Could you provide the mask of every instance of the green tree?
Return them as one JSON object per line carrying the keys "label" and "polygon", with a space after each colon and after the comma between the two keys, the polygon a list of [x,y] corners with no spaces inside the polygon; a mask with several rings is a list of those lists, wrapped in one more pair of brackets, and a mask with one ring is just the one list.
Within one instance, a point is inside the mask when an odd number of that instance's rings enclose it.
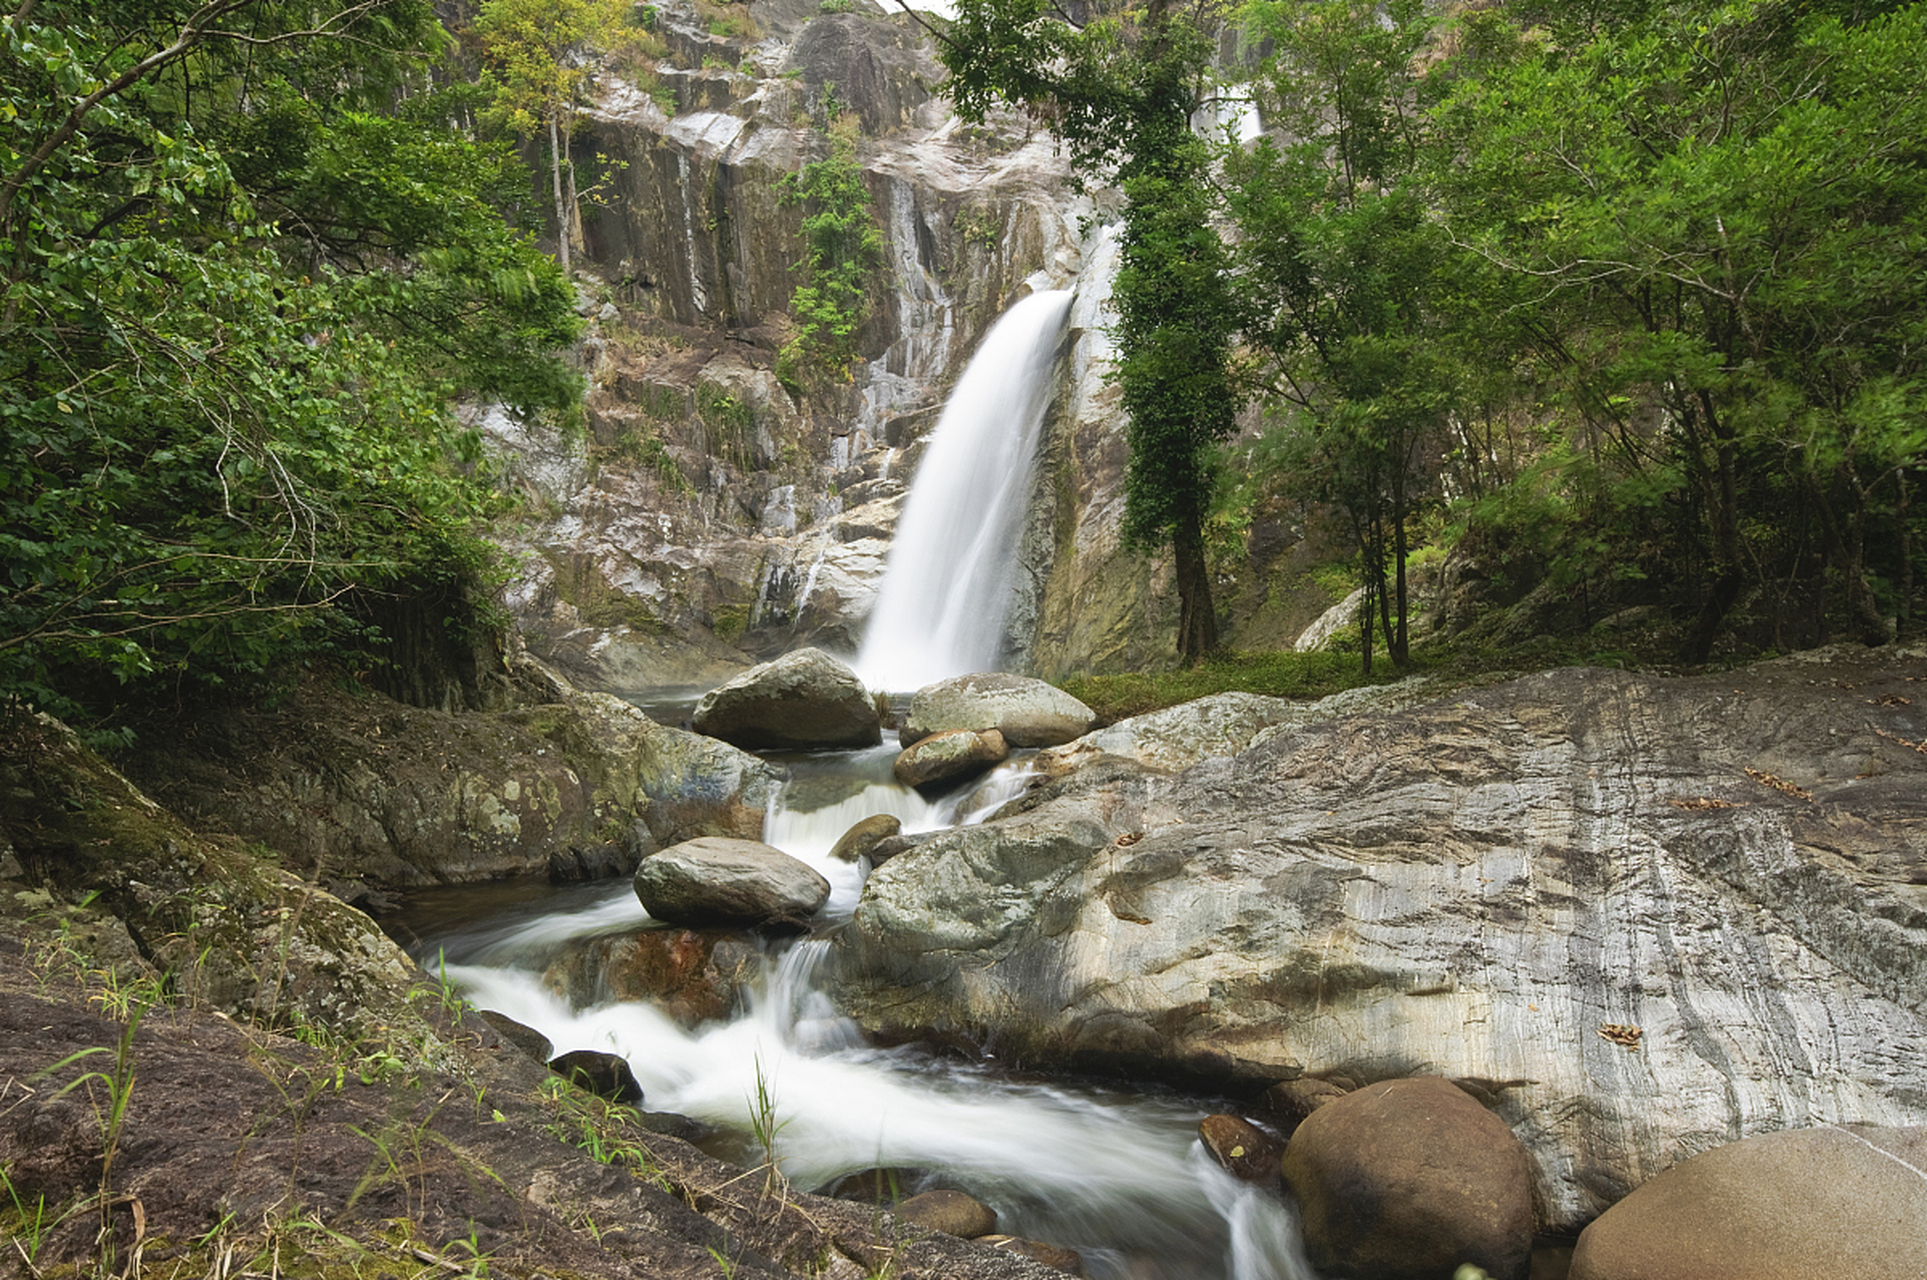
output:
{"label": "green tree", "polygon": [[1214,481],[1214,445],[1232,431],[1236,406],[1228,370],[1236,316],[1227,286],[1228,254],[1211,221],[1210,148],[1191,128],[1191,119],[1212,94],[1208,69],[1216,44],[1207,24],[1215,15],[1205,2],[1188,9],[1153,0],[1143,7],[1094,5],[1090,21],[1078,26],[1041,0],[960,0],[954,21],[940,38],[940,56],[951,73],[944,88],[965,120],[980,121],[997,102],[1017,104],[1046,124],[1068,145],[1074,163],[1086,174],[1115,179],[1125,197],[1120,269],[1114,288],[1119,385],[1128,419],[1125,530],[1128,541],[1143,550],[1171,546],[1180,600],[1178,650],[1190,663],[1219,646],[1202,528]]}
{"label": "green tree", "polygon": [[803,275],[790,300],[796,330],[779,355],[777,369],[787,384],[799,393],[816,374],[845,379],[857,356],[856,337],[868,314],[869,283],[883,259],[883,236],[871,213],[871,203],[856,149],[859,122],[847,112],[828,122],[829,155],[809,162],[781,181],[779,199],[783,204],[801,206],[804,256],[795,266]]}
{"label": "green tree", "polygon": [[579,236],[578,204],[573,165],[568,162],[567,145],[575,124],[577,109],[593,80],[595,68],[589,55],[616,42],[634,7],[630,0],[483,0],[474,24],[482,43],[486,83],[494,95],[488,115],[500,125],[530,141],[547,134],[559,258],[565,273],[571,269],[571,252]]}
{"label": "green tree", "polygon": [[1604,454],[1664,518],[1649,563],[1692,608],[1682,656],[1704,661],[1746,587],[1764,592],[1777,628],[1798,600],[1845,599],[1851,624],[1870,643],[1889,636],[1889,611],[1906,620],[1913,591],[1912,490],[1927,437],[1927,93],[1917,69],[1927,62],[1927,8],[1911,4],[1871,18],[1814,4],[1740,3],[1653,7],[1576,48],[1551,45],[1488,20],[1485,48],[1510,52],[1461,82],[1440,115],[1457,163],[1441,177],[1451,233],[1522,286],[1541,358],[1562,371],[1592,438],[1573,455]]}
{"label": "green tree", "polygon": [[475,448],[448,410],[451,396],[469,393],[558,409],[579,393],[553,352],[576,331],[566,284],[484,197],[513,178],[514,160],[466,144],[437,116],[425,69],[447,43],[427,4],[396,0],[345,7],[229,0],[179,5],[40,0],[5,22],[0,77],[0,696],[74,713],[111,704],[119,683],[155,675],[225,681],[280,666],[314,642],[365,644],[367,623],[409,600],[445,597],[433,620],[466,613],[488,552],[467,530],[487,491],[461,470]]}
{"label": "green tree", "polygon": [[1230,203],[1239,228],[1238,274],[1247,340],[1267,358],[1265,390],[1297,439],[1286,455],[1301,490],[1336,505],[1348,518],[1363,568],[1366,601],[1361,619],[1363,666],[1371,670],[1375,614],[1395,664],[1408,662],[1407,531],[1431,472],[1421,451],[1434,452],[1453,407],[1455,364],[1445,332],[1451,253],[1427,213],[1426,194],[1418,179],[1424,145],[1425,84],[1417,63],[1436,31],[1418,0],[1258,0],[1243,11],[1253,42],[1273,49],[1256,82],[1268,123],[1291,141],[1280,148],[1268,138],[1226,156]]}

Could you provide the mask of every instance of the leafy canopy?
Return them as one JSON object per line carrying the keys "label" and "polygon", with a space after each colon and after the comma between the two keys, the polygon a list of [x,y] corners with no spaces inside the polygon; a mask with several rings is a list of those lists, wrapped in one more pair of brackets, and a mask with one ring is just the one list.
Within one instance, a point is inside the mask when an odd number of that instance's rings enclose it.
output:
{"label": "leafy canopy", "polygon": [[566,407],[579,393],[552,353],[575,335],[570,292],[557,270],[506,224],[496,202],[517,182],[513,157],[477,148],[448,127],[456,106],[427,77],[446,40],[426,2],[378,0],[348,6],[220,0],[197,4],[41,0],[0,27],[0,695],[72,712],[111,704],[117,683],[163,674],[217,681],[264,672],[316,642],[355,643],[374,599],[472,583],[488,557],[468,530],[487,493],[472,469],[476,448],[449,411],[455,395],[498,397],[529,409]]}

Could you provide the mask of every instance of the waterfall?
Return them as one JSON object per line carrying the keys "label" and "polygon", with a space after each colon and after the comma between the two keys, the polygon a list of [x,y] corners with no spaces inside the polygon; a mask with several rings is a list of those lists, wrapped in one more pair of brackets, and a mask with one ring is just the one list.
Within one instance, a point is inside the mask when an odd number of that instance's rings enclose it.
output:
{"label": "waterfall", "polygon": [[919,466],[855,666],[868,687],[902,693],[951,676],[995,668],[1004,647],[1004,629],[1035,451],[1052,394],[1058,342],[1072,298],[1070,291],[1046,291],[1022,299],[993,326],[954,389]]}

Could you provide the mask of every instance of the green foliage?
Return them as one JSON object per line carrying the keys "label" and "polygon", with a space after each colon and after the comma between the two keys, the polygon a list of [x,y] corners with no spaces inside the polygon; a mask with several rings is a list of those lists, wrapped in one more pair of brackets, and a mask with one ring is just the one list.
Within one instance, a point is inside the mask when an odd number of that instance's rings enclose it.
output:
{"label": "green foliage", "polygon": [[1057,682],[1060,687],[1092,708],[1106,723],[1223,692],[1240,691],[1298,699],[1316,698],[1396,677],[1368,677],[1348,655],[1331,652],[1300,653],[1280,652],[1220,652],[1188,668],[1158,673],[1129,673],[1069,676]]}
{"label": "green foliage", "polygon": [[483,84],[490,97],[484,120],[529,141],[547,138],[559,257],[565,273],[570,269],[571,246],[576,237],[578,193],[568,147],[578,104],[586,97],[597,67],[592,52],[611,53],[631,63],[663,47],[646,20],[632,21],[636,13],[629,0],[484,0],[475,17],[475,31],[481,38],[484,67]]}
{"label": "green foliage", "polygon": [[1257,0],[1243,11],[1250,36],[1276,49],[1257,82],[1269,116],[1293,142],[1280,148],[1269,139],[1226,156],[1231,208],[1240,229],[1239,280],[1243,326],[1275,406],[1274,429],[1286,438],[1291,470],[1310,495],[1345,512],[1359,553],[1369,598],[1362,620],[1361,657],[1370,670],[1376,611],[1395,663],[1408,660],[1405,573],[1408,529],[1424,495],[1423,457],[1455,409],[1457,367],[1448,330],[1461,314],[1450,271],[1454,264],[1416,182],[1427,85],[1414,68],[1435,30],[1417,0],[1378,5],[1355,0]]}
{"label": "green foliage", "polygon": [[857,335],[868,316],[868,294],[872,280],[883,259],[883,237],[872,215],[870,198],[856,150],[857,126],[854,117],[835,115],[833,86],[825,86],[826,111],[831,113],[828,156],[809,162],[781,181],[780,200],[786,205],[803,207],[804,257],[795,265],[802,278],[792,295],[790,309],[795,329],[778,357],[777,371],[786,384],[798,392],[824,380],[849,380],[851,366],[858,357]]}
{"label": "green foliage", "polygon": [[[1927,9],[1900,5],[1878,15],[1745,1],[1629,12],[1577,48],[1542,45],[1491,21],[1481,33],[1479,74],[1462,77],[1438,117],[1443,136],[1438,182],[1451,233],[1513,286],[1532,357],[1553,376],[1574,428],[1568,455],[1591,468],[1577,486],[1659,519],[1643,533],[1663,549],[1648,562],[1663,593],[1693,609],[1682,656],[1702,661],[1748,582],[1776,597],[1774,632],[1830,593],[1794,589],[1824,563],[1858,633],[1874,643],[1889,635],[1888,610],[1906,615],[1913,576],[1909,500],[1926,440],[1927,338],[1927,96],[1917,70],[1927,56]],[[1824,613],[1808,637],[1825,635]]]}
{"label": "green foliage", "polygon": [[1129,417],[1125,533],[1137,548],[1173,547],[1181,602],[1178,651],[1190,662],[1217,647],[1217,630],[1201,529],[1214,483],[1212,446],[1231,432],[1235,408],[1229,376],[1230,338],[1237,322],[1226,284],[1227,253],[1211,218],[1210,152],[1189,124],[1208,92],[1207,69],[1216,44],[1208,24],[1217,16],[1211,5],[1175,12],[1163,3],[1140,9],[1099,4],[1083,26],[1073,26],[1043,0],[961,0],[940,53],[951,74],[944,87],[965,121],[979,124],[999,101],[1019,105],[1043,121],[1066,143],[1077,166],[1089,176],[1115,178],[1127,196],[1120,271],[1113,288],[1118,346],[1117,379]]}
{"label": "green foliage", "polygon": [[633,1111],[608,1101],[555,1076],[548,1077],[541,1086],[544,1101],[553,1118],[544,1128],[553,1137],[579,1148],[599,1163],[625,1167],[668,1191],[668,1182],[633,1122]]}
{"label": "green foliage", "polygon": [[207,7],[178,22],[161,10],[43,2],[4,27],[0,78],[0,566],[0,695],[79,715],[127,682],[158,675],[222,682],[266,671],[317,644],[360,646],[370,637],[353,604],[457,564],[466,585],[489,557],[467,530],[484,503],[476,443],[447,412],[451,396],[476,393],[528,405],[566,404],[576,385],[549,354],[576,332],[566,284],[504,224],[494,204],[511,162],[444,129],[446,100],[420,92],[403,111],[384,108],[444,41],[426,4],[389,0],[345,12],[312,36],[329,11],[249,3]]}

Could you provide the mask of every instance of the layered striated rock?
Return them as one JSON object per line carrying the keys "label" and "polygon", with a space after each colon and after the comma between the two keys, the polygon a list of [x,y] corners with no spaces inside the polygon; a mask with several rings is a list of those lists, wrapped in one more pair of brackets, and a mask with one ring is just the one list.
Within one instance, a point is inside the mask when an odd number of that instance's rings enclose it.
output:
{"label": "layered striated rock", "polygon": [[833,952],[837,998],[873,1033],[988,1041],[1014,1060],[1266,1083],[1310,1074],[1365,1083],[1422,1074],[1469,1079],[1533,1153],[1545,1225],[1573,1230],[1678,1159],[1745,1135],[1826,1123],[1927,1124],[1927,1065],[1911,1048],[1927,1036],[1927,753],[1921,652],[1844,653],[1683,680],[1571,669],[1459,694],[1412,710],[1257,732],[1249,746],[1170,775],[1110,756],[1053,784],[1014,817],[926,838],[878,868]]}

